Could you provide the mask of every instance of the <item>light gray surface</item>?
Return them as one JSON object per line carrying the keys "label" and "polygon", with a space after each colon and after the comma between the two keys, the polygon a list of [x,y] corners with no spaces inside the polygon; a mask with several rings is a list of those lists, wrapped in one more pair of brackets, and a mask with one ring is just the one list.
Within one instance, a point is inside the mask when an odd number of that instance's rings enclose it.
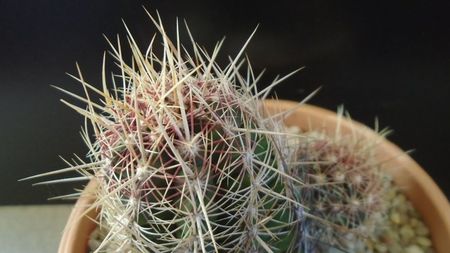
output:
{"label": "light gray surface", "polygon": [[6,206],[0,207],[0,242],[1,252],[10,253],[50,253],[57,252],[58,244],[62,234],[63,229],[70,213],[72,205],[41,205],[39,206]]}

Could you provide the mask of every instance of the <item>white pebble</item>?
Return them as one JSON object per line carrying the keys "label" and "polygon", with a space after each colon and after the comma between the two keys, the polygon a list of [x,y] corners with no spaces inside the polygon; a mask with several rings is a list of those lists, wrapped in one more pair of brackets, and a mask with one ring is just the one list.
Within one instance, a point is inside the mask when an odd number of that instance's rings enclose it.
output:
{"label": "white pebble", "polygon": [[430,247],[432,243],[431,244],[431,240],[425,237],[417,237],[417,244],[418,244],[424,247]]}
{"label": "white pebble", "polygon": [[405,250],[405,253],[424,253],[424,249],[423,251],[419,246],[415,245],[410,245],[412,246],[408,246]]}

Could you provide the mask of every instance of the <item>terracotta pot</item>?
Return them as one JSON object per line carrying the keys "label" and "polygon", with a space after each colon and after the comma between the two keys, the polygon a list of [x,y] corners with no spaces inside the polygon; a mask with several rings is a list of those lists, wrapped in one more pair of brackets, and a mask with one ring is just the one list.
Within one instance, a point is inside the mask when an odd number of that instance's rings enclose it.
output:
{"label": "terracotta pot", "polygon": [[[450,246],[450,204],[440,189],[419,165],[399,148],[387,140],[383,140],[376,148],[376,154],[379,160],[386,161],[385,166],[388,173],[392,175],[397,185],[404,190],[406,195],[420,213],[431,232],[431,237],[437,253],[444,253],[449,252]],[[89,236],[96,225],[93,221],[96,217],[95,209],[83,217],[79,217],[94,200],[93,194],[89,194],[96,188],[95,182],[90,182],[86,187],[85,192],[75,205],[65,229],[59,248],[59,253],[87,253],[87,244]],[[284,120],[288,126],[297,126],[303,129],[321,129],[332,134],[337,126],[336,113],[310,105],[305,105],[295,108],[297,103],[289,101],[277,100],[267,100],[266,104],[268,111],[272,113],[293,109],[291,115]],[[340,123],[342,133],[351,132],[369,139],[380,138],[375,132],[360,123],[345,120]]]}

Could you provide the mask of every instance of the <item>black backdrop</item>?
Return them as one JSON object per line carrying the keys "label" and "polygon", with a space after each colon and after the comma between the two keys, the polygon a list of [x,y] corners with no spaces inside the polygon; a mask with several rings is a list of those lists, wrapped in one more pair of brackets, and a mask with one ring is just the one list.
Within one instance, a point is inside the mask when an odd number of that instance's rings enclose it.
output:
{"label": "black backdrop", "polygon": [[274,90],[280,98],[300,100],[321,85],[323,90],[310,102],[334,110],[343,103],[354,118],[371,126],[377,115],[382,125],[396,130],[391,139],[404,149],[416,149],[412,155],[428,172],[449,197],[450,105],[450,19],[448,15],[449,6],[441,6],[428,1],[417,3],[406,1],[404,5],[393,1],[351,4],[340,1],[197,1],[77,0],[49,0],[31,1],[0,0],[0,203],[8,204],[55,203],[46,201],[47,197],[69,193],[74,186],[61,186],[31,187],[29,182],[17,182],[17,179],[64,166],[58,156],[70,157],[73,152],[82,155],[87,152],[78,133],[83,119],[61,104],[58,99],[65,96],[48,85],[55,84],[79,93],[80,86],[68,77],[65,72],[75,73],[75,61],[79,62],[88,81],[99,85],[102,55],[107,46],[102,34],[112,37],[117,33],[124,34],[122,17],[144,47],[155,31],[140,5],[144,5],[152,12],[158,8],[169,32],[173,32],[176,17],[185,18],[199,43],[210,49],[224,34],[227,38],[223,48],[223,56],[234,55],[259,22],[260,26],[247,51],[256,70],[268,69],[260,85],[263,87],[278,74],[285,74],[301,66],[307,67]]}

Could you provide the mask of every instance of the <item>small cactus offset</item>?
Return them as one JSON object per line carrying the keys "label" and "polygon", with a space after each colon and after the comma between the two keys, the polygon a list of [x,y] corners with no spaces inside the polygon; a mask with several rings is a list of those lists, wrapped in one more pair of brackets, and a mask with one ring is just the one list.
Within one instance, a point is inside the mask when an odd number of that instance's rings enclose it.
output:
{"label": "small cactus offset", "polygon": [[[301,178],[308,188],[294,187],[295,198],[310,208],[308,214],[312,216],[303,220],[302,229],[308,251],[325,251],[325,248],[334,247],[347,252],[364,252],[364,239],[372,234],[383,220],[386,207],[384,196],[391,180],[381,169],[381,162],[376,159],[374,151],[377,143],[369,142],[355,133],[341,133],[339,125],[334,135],[326,134],[317,130],[305,133],[307,139],[302,139],[298,144],[298,158],[299,165],[291,167],[292,175],[297,178]],[[388,131],[384,130],[379,132],[381,141]],[[342,110],[338,115],[342,119]]]}
{"label": "small cactus offset", "polygon": [[[128,29],[127,40],[132,53],[131,63],[125,62],[120,41],[114,42],[108,40],[113,58],[120,71],[108,82],[104,63],[102,88],[97,88],[84,81],[81,74],[77,77],[86,92],[84,97],[60,89],[87,104],[84,108],[62,101],[89,120],[83,131],[83,137],[90,150],[87,156],[91,163],[85,163],[78,159],[69,168],[43,175],[77,170],[83,177],[64,179],[60,182],[94,179],[98,185],[96,200],[90,209],[99,208],[98,225],[104,235],[94,252],[196,252],[278,253],[318,252],[325,245],[346,250],[346,245],[356,242],[348,235],[363,235],[370,228],[369,221],[383,213],[382,195],[385,179],[380,173],[379,165],[373,158],[373,146],[346,135],[330,137],[321,134],[301,133],[289,133],[283,122],[285,112],[269,117],[262,102],[273,87],[295,72],[276,80],[260,92],[255,85],[261,76],[254,74],[247,59],[241,59],[248,40],[237,56],[223,69],[215,61],[223,41],[218,43],[211,54],[195,43],[187,29],[193,48],[192,53],[180,44],[178,28],[175,42],[170,40],[158,16],[158,21],[149,15],[159,32],[163,51],[160,56],[154,52],[155,36],[143,54]],[[100,97],[99,103],[92,100],[93,94]],[[246,74],[241,74],[244,64],[248,65]]]}

